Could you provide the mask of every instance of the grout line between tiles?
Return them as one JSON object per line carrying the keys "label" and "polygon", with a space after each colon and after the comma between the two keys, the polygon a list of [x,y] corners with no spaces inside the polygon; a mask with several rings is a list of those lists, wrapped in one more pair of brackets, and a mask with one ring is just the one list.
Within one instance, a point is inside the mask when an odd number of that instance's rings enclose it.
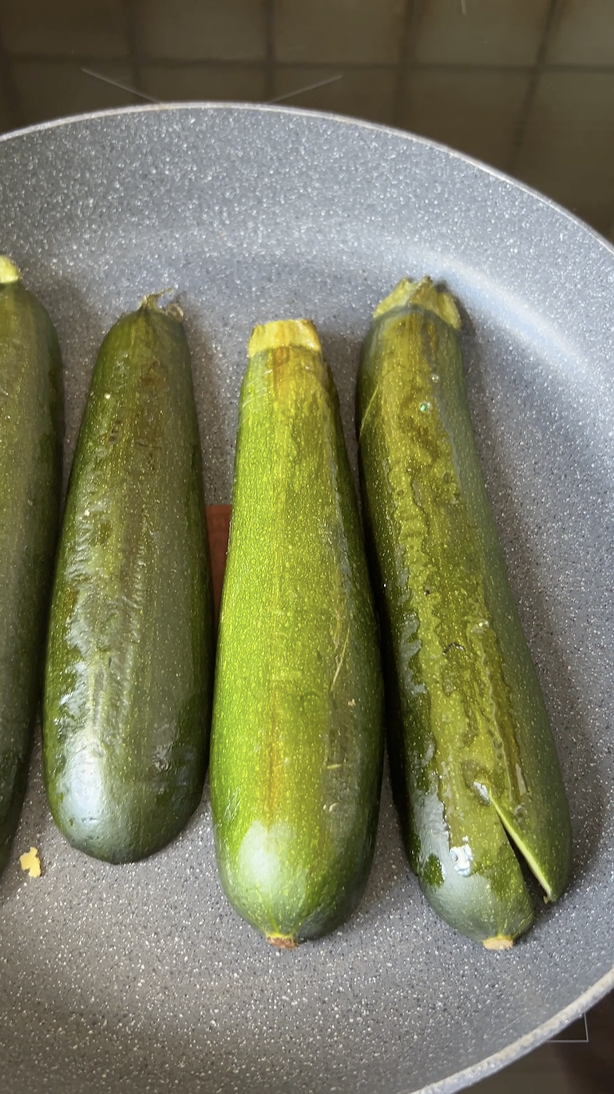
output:
{"label": "grout line between tiles", "polygon": [[264,0],[265,38],[265,63],[264,86],[264,101],[272,101],[276,91],[275,70],[275,0]]}
{"label": "grout line between tiles", "polygon": [[529,119],[534,103],[539,83],[545,67],[545,60],[551,31],[555,20],[558,15],[562,0],[551,0],[546,16],[540,44],[521,111],[519,121],[513,141],[506,170],[511,174],[515,173],[520,151],[526,132]]}
{"label": "grout line between tiles", "polygon": [[141,74],[139,22],[136,10],[135,0],[122,0],[122,6],[125,14],[128,50],[128,58],[131,71],[131,79],[135,90],[143,91]]}
{"label": "grout line between tiles", "polygon": [[[138,48],[135,52],[136,61],[139,66],[153,66],[167,70],[222,67],[232,70],[239,68],[262,68],[263,63],[262,59],[211,59],[177,59],[148,57]],[[84,64],[104,65],[130,64],[132,53],[114,56],[71,53],[67,55],[55,55],[25,54],[8,58],[13,63],[23,63],[44,65],[69,64],[77,66]],[[310,67],[324,67],[320,65]]]}
{"label": "grout line between tiles", "polygon": [[[24,63],[45,65],[64,64],[77,65],[131,64],[134,59],[138,67],[149,65],[169,71],[194,68],[226,68],[230,71],[240,68],[262,69],[263,59],[218,58],[189,59],[146,57],[138,48],[131,45],[129,54],[107,56],[84,54],[58,54],[54,55],[28,54],[8,55],[4,50],[1,55],[5,65]],[[407,56],[407,63],[412,71],[444,72],[479,76],[483,74],[527,74],[535,71],[535,65],[414,62],[410,52]],[[298,62],[274,61],[273,48],[270,57],[268,49],[264,64],[280,70],[287,70],[296,68],[318,70],[343,67],[344,71],[378,70],[382,71],[399,70],[401,62],[391,63],[351,62],[305,61]],[[560,73],[584,75],[614,75],[614,65],[544,64],[540,68],[540,73]],[[417,8],[421,0],[409,0]],[[135,39],[138,39],[138,29],[135,29]]]}
{"label": "grout line between tiles", "polygon": [[422,5],[420,0],[406,0],[398,62],[397,67],[393,105],[393,124],[401,127],[407,112],[407,98],[410,74],[413,68],[413,57],[418,23],[422,12]]}
{"label": "grout line between tiles", "polygon": [[16,128],[23,124],[23,120],[20,97],[12,75],[11,59],[6,50],[0,33],[0,89],[3,95],[7,110],[11,128]]}

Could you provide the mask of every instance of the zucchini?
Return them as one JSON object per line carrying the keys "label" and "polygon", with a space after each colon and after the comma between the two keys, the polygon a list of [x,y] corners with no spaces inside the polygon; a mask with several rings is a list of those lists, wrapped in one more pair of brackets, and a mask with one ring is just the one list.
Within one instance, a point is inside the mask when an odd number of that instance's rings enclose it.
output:
{"label": "zucchini", "polygon": [[362,352],[357,393],[357,421],[363,501],[386,650],[389,745],[392,780],[408,855],[428,901],[450,925],[489,948],[506,948],[532,923],[534,906],[518,860],[521,856],[540,883],[548,900],[557,900],[569,877],[571,858],[570,819],[555,747],[542,695],[509,585],[475,445],[464,384],[458,312],[454,300],[426,278],[419,282],[402,281],[377,308]]}
{"label": "zucchini", "polygon": [[18,270],[8,258],[0,255],[0,874],[6,865],[22,806],[41,682],[43,652],[61,498],[63,414],[62,365],[57,336],[46,310],[23,285]]}
{"label": "zucchini", "polygon": [[70,844],[92,856],[114,863],[138,860],[163,847],[184,827],[201,798],[206,767],[212,686],[213,650],[212,596],[204,511],[201,452],[188,347],[178,307],[158,308],[156,297],[148,297],[136,312],[123,316],[108,333],[98,355],[71,472],[52,599],[44,694],[43,753],[46,786],[52,815]]}
{"label": "zucchini", "polygon": [[383,762],[383,699],[378,636],[355,492],[343,437],[337,393],[314,326],[306,320],[272,322],[255,328],[249,344],[249,360],[241,391],[230,535],[219,627],[211,753],[210,784],[217,860],[223,886],[234,908],[273,943],[287,948],[332,930],[354,910],[363,891],[373,855]]}

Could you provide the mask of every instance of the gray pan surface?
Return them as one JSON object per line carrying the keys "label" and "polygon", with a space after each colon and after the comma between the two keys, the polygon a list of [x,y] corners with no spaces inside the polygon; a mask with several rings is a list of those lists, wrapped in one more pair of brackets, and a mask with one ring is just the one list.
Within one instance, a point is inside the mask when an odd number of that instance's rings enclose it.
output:
{"label": "gray pan surface", "polygon": [[[28,796],[9,865],[0,883],[0,1084],[3,1094],[183,1094],[455,1091],[536,1047],[614,987],[614,493],[614,250],[586,226],[536,193],[464,157],[410,135],[340,118],[274,108],[198,104],[107,113],[31,129],[0,139],[0,249],[11,254],[57,324],[65,359],[68,467],[97,349],[107,328],[146,294],[171,286],[184,309],[193,358],[209,503],[229,502],[238,391],[251,327],[274,317],[307,316],[316,322],[340,390],[346,436],[354,464],[353,393],[359,350],[373,307],[401,276],[429,275],[446,283],[462,303],[469,396],[488,487],[519,607],[551,714],[573,818],[576,870],[560,904],[540,911],[534,929],[509,953],[488,953],[442,924],[424,901],[407,866],[386,782],[373,872],[359,912],[333,935],[289,953],[273,949],[233,913],[221,893],[214,862],[208,793],[184,833],[166,850],[139,864],[111,867],[71,850],[54,827],[44,798],[38,743],[33,758]],[[45,875],[34,881],[19,869],[19,856],[33,844],[40,849]]]}

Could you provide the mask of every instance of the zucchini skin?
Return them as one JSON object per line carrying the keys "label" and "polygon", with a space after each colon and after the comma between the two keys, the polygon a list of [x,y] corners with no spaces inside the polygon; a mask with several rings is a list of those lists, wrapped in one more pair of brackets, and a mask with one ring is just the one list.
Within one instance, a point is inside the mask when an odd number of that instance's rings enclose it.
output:
{"label": "zucchini skin", "polygon": [[0,817],[0,874],[7,864],[25,793],[33,732],[41,686],[43,653],[61,499],[62,475],[63,402],[61,355],[56,332],[44,307],[23,285],[11,261],[0,256]]}
{"label": "zucchini skin", "polygon": [[571,865],[571,835],[569,814],[554,743],[539,684],[512,596],[476,450],[464,385],[458,313],[451,297],[438,292],[427,277],[421,283],[401,282],[377,310],[362,352],[357,392],[357,421],[363,502],[386,651],[389,746],[392,780],[408,856],[428,900],[449,925],[492,948],[505,948],[531,925],[534,909],[512,842],[534,872],[550,900],[556,900],[567,882]]}
{"label": "zucchini skin", "polygon": [[250,343],[248,364],[241,391],[229,544],[220,615],[211,752],[210,785],[217,861],[224,890],[236,910],[277,945],[290,947],[334,929],[353,911],[362,895],[373,857],[383,762],[384,723],[379,641],[355,492],[342,431],[337,393],[312,323],[289,321],[255,327]]}
{"label": "zucchini skin", "polygon": [[162,311],[152,296],[135,312],[122,317],[105,337],[96,362],[69,483],[53,592],[46,666],[43,729],[44,774],[51,811],[60,830],[75,848],[112,863],[135,861],[160,849],[182,830],[200,800],[206,768],[212,690],[213,640],[212,596],[204,510],[201,453],[188,346],[181,321],[172,310]]}

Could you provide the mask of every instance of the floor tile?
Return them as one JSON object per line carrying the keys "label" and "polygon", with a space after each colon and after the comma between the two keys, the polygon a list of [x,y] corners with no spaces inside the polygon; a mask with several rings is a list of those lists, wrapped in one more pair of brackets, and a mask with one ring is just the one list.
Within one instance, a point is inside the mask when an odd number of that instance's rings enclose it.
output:
{"label": "floor tile", "polygon": [[577,1094],[577,1088],[566,1072],[557,1050],[552,1045],[544,1045],[507,1067],[470,1087],[472,1094]]}
{"label": "floor tile", "polygon": [[345,69],[341,66],[289,66],[285,67],[279,66],[275,74],[275,97],[284,96],[283,102],[289,106],[299,106],[348,115],[386,124],[392,123],[395,82],[393,70],[384,68]]}
{"label": "floor tile", "polygon": [[[73,114],[131,104],[142,101],[124,90],[84,72],[79,64],[68,62],[38,62],[20,61],[13,64],[13,74],[21,105],[24,125]],[[98,62],[95,69],[103,76],[130,85],[133,76],[129,66],[120,62]]]}
{"label": "floor tile", "polygon": [[402,122],[406,128],[448,145],[502,169],[508,165],[530,79],[530,72],[488,71],[477,69],[467,72],[426,69],[416,69],[408,82],[406,107]]}
{"label": "floor tile", "polygon": [[139,45],[145,56],[150,59],[198,60],[203,59],[238,61],[263,60],[266,53],[264,0],[224,0],[223,4],[215,0],[150,0],[135,0]]}
{"label": "floor tile", "polygon": [[275,0],[275,56],[277,61],[286,62],[393,64],[398,60],[405,12],[405,0],[330,0]]}
{"label": "floor tile", "polygon": [[263,65],[240,66],[209,63],[178,66],[162,65],[146,65],[141,68],[142,89],[163,102],[182,101],[261,101],[264,95],[265,79]]}
{"label": "floor tile", "polygon": [[74,52],[81,56],[98,57],[122,57],[128,53],[128,43],[125,7],[121,0],[59,0],[21,0],[17,3],[0,5],[0,31],[4,48],[13,55],[67,56]]}
{"label": "floor tile", "polygon": [[547,64],[557,64],[614,65],[614,5],[611,0],[562,0],[559,6],[556,19],[550,36],[547,53]]}
{"label": "floor tile", "polygon": [[6,97],[6,93],[1,80],[0,81],[0,132],[5,132],[11,130],[13,127],[13,116]]}
{"label": "floor tile", "polygon": [[429,0],[423,7],[417,25],[413,55],[416,63],[429,63],[491,65],[531,65],[535,61],[544,30],[550,0],[463,0]]}
{"label": "floor tile", "polygon": [[600,231],[607,231],[614,193],[614,74],[566,70],[545,72],[541,77],[514,168],[514,174],[569,208]]}

